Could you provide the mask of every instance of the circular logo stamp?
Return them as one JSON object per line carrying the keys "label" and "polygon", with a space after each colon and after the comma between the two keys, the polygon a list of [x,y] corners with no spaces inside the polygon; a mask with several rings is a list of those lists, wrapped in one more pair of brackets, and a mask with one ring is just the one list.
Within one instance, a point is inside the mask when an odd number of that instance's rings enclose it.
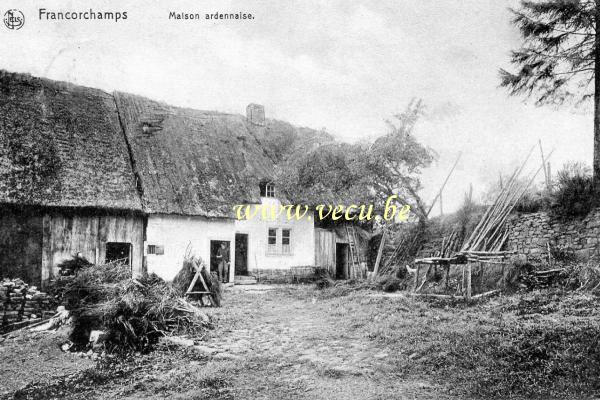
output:
{"label": "circular logo stamp", "polygon": [[11,30],[18,30],[23,27],[25,20],[24,14],[20,11],[16,9],[11,9],[6,11],[4,15],[3,21],[6,27]]}

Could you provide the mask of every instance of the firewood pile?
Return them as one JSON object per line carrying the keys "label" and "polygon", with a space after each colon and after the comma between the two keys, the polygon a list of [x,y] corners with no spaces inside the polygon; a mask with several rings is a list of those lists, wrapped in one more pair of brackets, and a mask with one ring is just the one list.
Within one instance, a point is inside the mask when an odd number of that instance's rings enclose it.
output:
{"label": "firewood pile", "polygon": [[2,322],[0,326],[0,330],[5,331],[9,331],[38,321],[44,318],[54,314],[54,305],[51,296],[38,290],[37,287],[28,285],[22,279],[4,279],[0,284],[0,314],[2,317]]}
{"label": "firewood pile", "polygon": [[528,271],[522,274],[520,278],[521,284],[523,286],[530,290],[547,288],[551,286],[561,280],[568,278],[568,272],[563,268],[556,268],[558,269],[544,270],[532,271]]}

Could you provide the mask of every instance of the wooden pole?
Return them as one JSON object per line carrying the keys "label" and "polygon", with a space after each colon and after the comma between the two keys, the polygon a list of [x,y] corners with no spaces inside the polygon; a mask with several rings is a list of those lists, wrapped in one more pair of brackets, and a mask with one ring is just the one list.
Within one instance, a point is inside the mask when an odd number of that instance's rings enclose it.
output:
{"label": "wooden pole", "polygon": [[462,155],[462,152],[460,152],[457,157],[456,161],[455,162],[443,183],[438,193],[435,197],[425,216],[427,218],[433,208],[438,198],[441,197],[441,194],[444,188],[453,172],[457,165]]}
{"label": "wooden pole", "polygon": [[479,264],[478,262],[479,269],[478,267],[479,275],[479,291],[482,291],[483,289],[484,277],[484,273],[485,269],[483,265],[484,264],[480,262]]}
{"label": "wooden pole", "polygon": [[417,264],[415,274],[414,284],[413,288],[413,292],[416,292],[418,285],[419,276],[421,265],[419,264]]}
{"label": "wooden pole", "polygon": [[495,218],[498,210],[505,207],[505,204],[515,186],[518,187],[517,180],[518,177],[521,173],[535,148],[535,144],[531,148],[527,156],[521,165],[521,166],[516,169],[505,186],[501,191],[492,205],[488,208],[472,233],[465,243],[462,245],[461,252],[470,249],[476,249],[472,242],[478,238],[481,234],[481,231],[485,229],[489,223],[490,218]]}
{"label": "wooden pole", "polygon": [[445,289],[447,290],[449,285],[449,278],[450,268],[450,264],[446,265]]}
{"label": "wooden pole", "polygon": [[378,274],[379,266],[381,261],[383,250],[385,243],[387,231],[384,228],[379,246],[377,255],[375,265],[374,264],[373,276],[376,276]]}
{"label": "wooden pole", "polygon": [[541,141],[539,138],[538,143],[541,155],[542,161],[542,165],[544,170],[545,182],[548,192],[550,189],[550,184],[548,174],[548,172],[546,168],[546,161],[545,159]]}
{"label": "wooden pole", "polygon": [[552,180],[551,165],[549,161],[547,163],[547,172],[549,188],[550,192],[552,189]]}
{"label": "wooden pole", "polygon": [[472,264],[469,262],[466,267],[467,271],[466,272],[466,280],[467,280],[466,284],[466,288],[465,299],[468,304],[471,300],[472,289],[471,285],[472,271]]}

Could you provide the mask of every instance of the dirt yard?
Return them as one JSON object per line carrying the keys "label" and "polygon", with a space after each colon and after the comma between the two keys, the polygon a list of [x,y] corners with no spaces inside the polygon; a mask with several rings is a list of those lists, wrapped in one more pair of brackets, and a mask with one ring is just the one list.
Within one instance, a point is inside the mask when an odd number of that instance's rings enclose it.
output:
{"label": "dirt yard", "polygon": [[[166,347],[147,355],[134,357],[124,362],[99,362],[94,368],[78,363],[79,371],[66,376],[64,372],[56,372],[54,382],[47,376],[42,380],[24,370],[0,370],[0,382],[17,373],[23,374],[21,390],[14,391],[14,386],[4,398],[33,399],[145,399],[149,398],[190,399],[214,398],[221,399],[426,399],[495,397],[500,398],[588,398],[597,388],[598,382],[568,364],[566,368],[547,363],[570,342],[580,342],[582,337],[596,337],[598,316],[595,298],[581,297],[564,300],[543,295],[543,299],[514,297],[500,298],[467,308],[462,304],[432,304],[397,294],[363,291],[341,295],[304,286],[270,286],[255,285],[236,287],[226,290],[223,308],[208,310],[217,320],[218,327],[195,346],[185,349]],[[570,348],[569,359],[573,365],[591,359],[587,369],[597,377],[598,345],[588,341],[581,355]],[[546,332],[560,332],[565,326],[568,330],[557,339],[546,338]],[[530,375],[538,368],[541,375]]]}

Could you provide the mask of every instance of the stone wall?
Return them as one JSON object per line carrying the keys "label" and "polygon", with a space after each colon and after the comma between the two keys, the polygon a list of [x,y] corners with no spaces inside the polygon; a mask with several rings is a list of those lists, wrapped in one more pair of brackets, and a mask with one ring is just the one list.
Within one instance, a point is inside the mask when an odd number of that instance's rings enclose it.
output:
{"label": "stone wall", "polygon": [[589,213],[585,218],[566,218],[560,219],[552,216],[546,212],[542,212],[526,214],[514,214],[508,224],[510,233],[506,248],[515,250],[521,254],[533,255],[546,253],[548,244],[571,250],[577,255],[583,257],[587,257],[600,252],[600,207]]}
{"label": "stone wall", "polygon": [[311,266],[301,266],[296,267],[275,269],[270,268],[268,269],[253,269],[249,271],[249,275],[255,277],[259,283],[297,283],[315,280],[315,267]]}

